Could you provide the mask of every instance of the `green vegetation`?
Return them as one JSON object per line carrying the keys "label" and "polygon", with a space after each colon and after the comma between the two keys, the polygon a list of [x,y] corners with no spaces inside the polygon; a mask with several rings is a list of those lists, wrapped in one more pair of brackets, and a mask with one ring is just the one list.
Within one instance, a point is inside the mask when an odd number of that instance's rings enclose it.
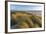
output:
{"label": "green vegetation", "polygon": [[[11,23],[13,23],[16,25],[19,25],[20,28],[37,28],[42,27],[42,20],[41,16],[37,16],[30,13],[24,12],[11,12],[11,19],[15,21]],[[11,25],[12,25],[13,24],[11,24]]]}

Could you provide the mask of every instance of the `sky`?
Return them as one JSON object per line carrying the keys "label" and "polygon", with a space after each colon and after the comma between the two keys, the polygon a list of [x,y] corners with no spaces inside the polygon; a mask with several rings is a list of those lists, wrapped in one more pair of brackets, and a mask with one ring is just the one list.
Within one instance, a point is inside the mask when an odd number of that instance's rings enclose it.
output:
{"label": "sky", "polygon": [[23,11],[26,10],[24,11],[30,10],[28,11],[33,10],[41,10],[43,8],[39,5],[21,5],[11,4],[10,7],[11,10],[19,10]]}

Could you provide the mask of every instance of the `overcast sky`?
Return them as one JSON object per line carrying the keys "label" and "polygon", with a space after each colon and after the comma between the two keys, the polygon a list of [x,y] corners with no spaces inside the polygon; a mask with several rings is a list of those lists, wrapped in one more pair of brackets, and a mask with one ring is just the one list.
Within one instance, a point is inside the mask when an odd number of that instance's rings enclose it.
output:
{"label": "overcast sky", "polygon": [[21,5],[11,4],[10,7],[11,10],[23,10],[21,11],[26,10],[42,10],[42,7],[39,5]]}

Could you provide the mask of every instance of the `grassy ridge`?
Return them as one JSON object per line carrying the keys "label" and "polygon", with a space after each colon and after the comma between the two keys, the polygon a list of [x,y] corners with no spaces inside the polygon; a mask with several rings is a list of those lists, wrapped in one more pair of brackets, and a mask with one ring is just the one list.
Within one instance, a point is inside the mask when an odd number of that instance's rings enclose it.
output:
{"label": "grassy ridge", "polygon": [[[12,24],[11,25],[13,26],[13,28],[16,28],[19,27],[19,28],[37,28],[37,27],[43,27],[41,26],[42,25],[42,22],[41,22],[42,19],[41,16],[37,16],[33,14],[33,12],[32,13],[26,12],[26,11],[11,11],[11,20],[12,20]],[[14,26],[14,25],[19,25],[19,26]],[[13,23],[15,23],[13,24]],[[39,12],[40,12],[40,11]],[[11,28],[12,28],[12,27]]]}

